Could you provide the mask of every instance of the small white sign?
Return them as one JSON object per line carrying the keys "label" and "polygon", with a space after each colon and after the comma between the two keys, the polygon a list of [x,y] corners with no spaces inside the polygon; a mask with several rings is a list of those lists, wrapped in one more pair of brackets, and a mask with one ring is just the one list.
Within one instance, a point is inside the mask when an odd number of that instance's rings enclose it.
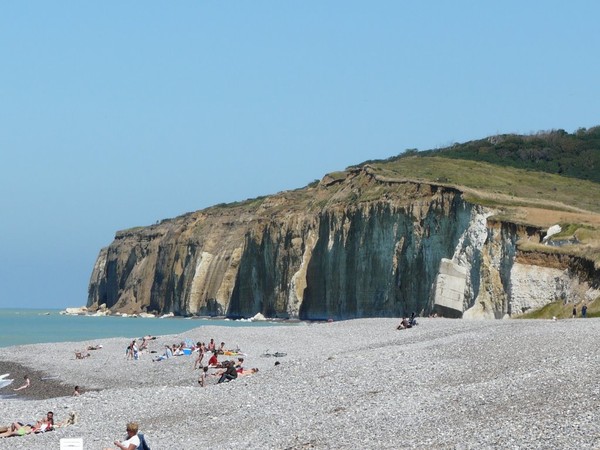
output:
{"label": "small white sign", "polygon": [[83,450],[83,439],[81,438],[61,438],[60,441],[60,450]]}

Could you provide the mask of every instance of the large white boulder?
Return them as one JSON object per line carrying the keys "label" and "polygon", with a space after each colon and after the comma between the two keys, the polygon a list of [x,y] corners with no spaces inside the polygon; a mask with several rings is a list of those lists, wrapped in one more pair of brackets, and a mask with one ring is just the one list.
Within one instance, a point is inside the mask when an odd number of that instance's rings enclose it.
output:
{"label": "large white boulder", "polygon": [[86,306],[82,306],[80,307],[69,307],[65,309],[65,314],[74,315],[83,315],[87,314],[88,310]]}

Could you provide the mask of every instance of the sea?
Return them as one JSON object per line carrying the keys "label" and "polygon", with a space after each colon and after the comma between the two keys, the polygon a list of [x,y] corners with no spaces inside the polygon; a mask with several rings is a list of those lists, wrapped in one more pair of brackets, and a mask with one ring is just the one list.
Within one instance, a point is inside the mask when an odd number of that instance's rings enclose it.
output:
{"label": "sea", "polygon": [[253,322],[221,319],[171,317],[173,318],[145,318],[110,316],[100,317],[96,316],[62,315],[59,309],[0,309],[0,347],[30,344],[56,342],[75,342],[117,337],[138,338],[147,335],[157,336],[182,333],[201,326],[257,327],[268,326],[286,326],[287,322],[257,321]]}

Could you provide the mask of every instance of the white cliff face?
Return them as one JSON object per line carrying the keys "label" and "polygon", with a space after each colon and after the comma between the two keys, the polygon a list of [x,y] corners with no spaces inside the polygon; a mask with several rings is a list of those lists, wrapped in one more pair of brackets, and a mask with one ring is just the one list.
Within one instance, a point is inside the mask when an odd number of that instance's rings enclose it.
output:
{"label": "white cliff face", "polygon": [[471,220],[469,225],[460,238],[455,250],[452,260],[454,263],[466,268],[470,272],[472,262],[474,259],[474,255],[481,251],[488,238],[488,233],[487,220],[493,213],[494,211],[474,208],[471,215]]}
{"label": "white cliff face", "polygon": [[530,309],[538,309],[549,303],[560,300],[566,303],[578,303],[582,301],[591,301],[600,295],[600,291],[589,286],[588,282],[582,282],[567,269],[563,269],[515,263],[511,271],[511,314],[520,314]]}
{"label": "white cliff face", "polygon": [[197,263],[192,281],[189,303],[188,303],[191,310],[199,310],[203,298],[205,284],[206,286],[206,281],[209,277],[209,269],[214,258],[214,255],[203,251]]}
{"label": "white cliff face", "polygon": [[473,309],[473,305],[475,297],[474,285],[479,285],[479,280],[471,280],[474,275],[479,277],[480,272],[479,267],[482,251],[488,238],[487,218],[494,212],[480,208],[473,208],[469,224],[459,239],[451,261],[445,260],[440,261],[440,270],[436,280],[434,304],[461,312],[465,311],[462,317],[473,317],[482,316],[477,308]]}
{"label": "white cliff face", "polygon": [[[294,273],[291,279],[288,294],[287,314],[291,317],[298,317],[304,291],[307,285],[307,267],[312,255],[312,253],[317,237],[313,231],[308,233],[305,244],[305,250],[302,256],[302,260],[298,271]],[[303,241],[297,237],[293,243],[296,247],[301,248]]]}
{"label": "white cliff face", "polygon": [[573,281],[569,276],[567,271],[560,269],[515,263],[512,268],[510,275],[511,285],[510,300],[512,314],[520,314],[525,312],[530,309],[537,309],[549,303],[559,300],[566,302],[573,301],[571,286]]}

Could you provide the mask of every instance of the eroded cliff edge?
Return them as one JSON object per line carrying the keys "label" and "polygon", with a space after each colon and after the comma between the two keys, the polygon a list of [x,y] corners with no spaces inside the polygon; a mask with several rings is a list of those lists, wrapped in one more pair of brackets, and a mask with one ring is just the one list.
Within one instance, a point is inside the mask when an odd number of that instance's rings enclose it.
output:
{"label": "eroded cliff edge", "polygon": [[340,319],[380,316],[399,316],[413,312],[427,314],[437,309],[449,315],[497,318],[535,308],[556,299],[575,300],[592,299],[600,295],[600,275],[593,264],[579,258],[519,251],[517,244],[520,240],[542,241],[544,230],[494,220],[494,210],[467,202],[461,191],[448,186],[378,177],[365,167],[326,177],[314,186],[236,204],[222,205],[163,221],[159,224],[118,232],[113,243],[100,252],[91,277],[87,307],[92,309],[102,304],[114,311],[133,313],[144,311],[182,315],[223,315],[234,318],[254,316],[258,311],[269,318]]}

